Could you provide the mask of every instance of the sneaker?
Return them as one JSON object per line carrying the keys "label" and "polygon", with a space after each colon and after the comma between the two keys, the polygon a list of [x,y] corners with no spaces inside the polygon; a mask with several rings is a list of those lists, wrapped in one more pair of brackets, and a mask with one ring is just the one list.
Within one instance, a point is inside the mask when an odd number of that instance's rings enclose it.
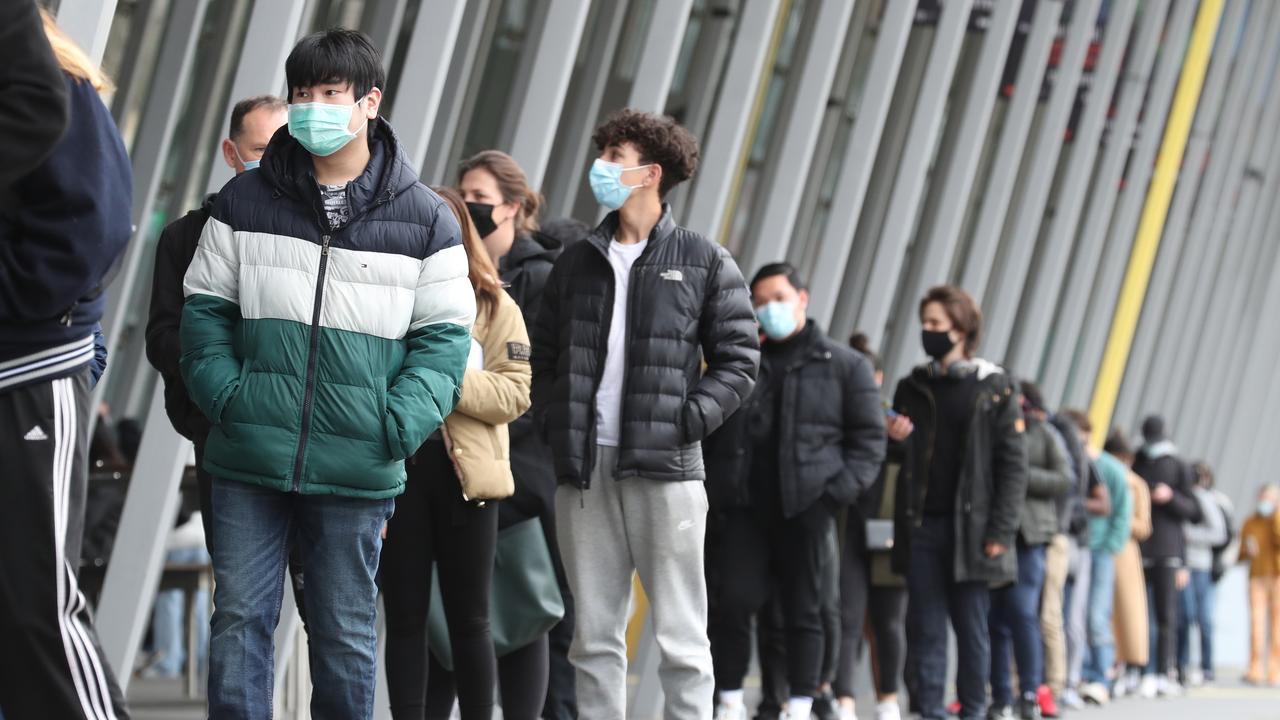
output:
{"label": "sneaker", "polygon": [[840,705],[839,712],[839,720],[857,720],[855,707]]}
{"label": "sneaker", "polygon": [[1063,692],[1060,698],[1060,703],[1062,707],[1073,710],[1078,710],[1084,708],[1084,702],[1080,695],[1074,687],[1068,687]]}
{"label": "sneaker", "polygon": [[896,701],[886,701],[877,704],[875,712],[875,720],[901,720],[901,713],[899,705]]}
{"label": "sneaker", "polygon": [[1087,683],[1080,687],[1080,694],[1086,702],[1093,705],[1102,706],[1107,704],[1110,700],[1110,694],[1104,684],[1096,683]]}
{"label": "sneaker", "polygon": [[1183,688],[1177,681],[1170,677],[1160,677],[1157,681],[1157,695],[1160,697],[1178,697],[1184,694]]}
{"label": "sneaker", "polygon": [[817,696],[814,700],[812,707],[812,714],[819,720],[840,720],[838,709],[838,703],[830,690],[826,690]]}
{"label": "sneaker", "polygon": [[1206,680],[1205,674],[1200,669],[1194,669],[1187,672],[1186,687],[1195,688],[1203,686]]}
{"label": "sneaker", "polygon": [[1041,714],[1045,718],[1058,718],[1060,715],[1058,706],[1052,690],[1046,685],[1042,685],[1037,689],[1036,698]]}
{"label": "sneaker", "polygon": [[1020,720],[1042,720],[1042,713],[1036,693],[1025,693],[1019,704],[1019,716]]}
{"label": "sneaker", "polygon": [[1009,706],[997,707],[993,707],[988,711],[987,720],[1017,720],[1017,717],[1014,713],[1013,708]]}
{"label": "sneaker", "polygon": [[1144,675],[1138,687],[1138,695],[1145,699],[1154,699],[1157,695],[1159,686],[1155,675]]}
{"label": "sneaker", "polygon": [[956,700],[947,705],[946,710],[949,715],[958,717],[961,713],[962,709],[962,703],[958,700]]}
{"label": "sneaker", "polygon": [[741,704],[729,704],[721,703],[717,705],[714,717],[714,720],[747,720],[747,711],[745,705]]}

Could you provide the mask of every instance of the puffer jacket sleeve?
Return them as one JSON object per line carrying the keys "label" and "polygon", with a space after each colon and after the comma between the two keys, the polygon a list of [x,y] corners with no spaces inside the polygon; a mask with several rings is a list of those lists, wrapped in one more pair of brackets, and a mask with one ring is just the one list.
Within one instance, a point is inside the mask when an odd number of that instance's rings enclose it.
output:
{"label": "puffer jacket sleeve", "polygon": [[565,253],[558,259],[545,283],[540,307],[531,331],[532,349],[531,361],[533,413],[535,424],[541,428],[552,395],[560,350],[558,332],[560,324],[560,279],[571,260],[571,253]]}
{"label": "puffer jacket sleeve", "polygon": [[984,541],[1002,544],[1011,552],[1018,527],[1021,507],[1025,501],[1028,473],[1028,462],[1025,423],[1020,406],[1007,395],[994,408],[996,414],[992,430],[992,467],[994,490]]}
{"label": "puffer jacket sleeve", "polygon": [[1067,457],[1053,434],[1055,430],[1046,422],[1039,424],[1027,433],[1027,442],[1030,459],[1028,470],[1027,496],[1039,498],[1056,498],[1066,494],[1071,488],[1073,482]]}
{"label": "puffer jacket sleeve", "polygon": [[844,468],[839,486],[845,497],[837,498],[848,504],[855,502],[876,480],[885,458],[887,438],[881,400],[870,362],[861,357],[855,357],[846,370],[843,385],[843,448]]}
{"label": "puffer jacket sleeve", "polygon": [[470,332],[476,316],[475,294],[468,279],[467,257],[460,240],[460,229],[453,215],[441,202],[437,209],[429,247],[433,249],[421,263],[411,321],[406,337],[407,353],[400,372],[388,389],[385,428],[392,459],[403,459],[412,455],[453,410],[459,399],[466,362],[470,349]]}
{"label": "puffer jacket sleeve", "polygon": [[689,442],[700,441],[720,426],[728,416],[737,410],[752,391],[759,368],[760,354],[757,328],[745,281],[736,264],[725,249],[717,247],[717,255],[712,270],[699,325],[699,337],[707,367],[694,390],[689,394],[684,411],[684,439]]}
{"label": "puffer jacket sleeve", "polygon": [[223,411],[240,388],[241,360],[234,353],[234,333],[241,319],[239,291],[240,258],[238,244],[230,225],[222,220],[228,202],[220,201],[212,217],[206,222],[194,256],[184,279],[185,300],[179,332],[182,351],[181,370],[191,398],[213,424],[220,423]]}
{"label": "puffer jacket sleeve", "polygon": [[[501,292],[499,300],[485,329],[484,338],[477,338],[484,350],[484,370],[468,368],[464,375],[461,398],[455,411],[490,425],[505,425],[519,417],[530,407],[531,379],[529,339],[520,309],[505,292]],[[482,305],[479,312],[489,312]]]}

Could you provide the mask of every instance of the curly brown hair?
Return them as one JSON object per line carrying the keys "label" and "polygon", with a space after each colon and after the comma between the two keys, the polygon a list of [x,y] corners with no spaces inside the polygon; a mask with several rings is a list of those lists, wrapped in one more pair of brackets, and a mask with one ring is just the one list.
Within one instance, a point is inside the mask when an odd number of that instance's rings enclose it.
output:
{"label": "curly brown hair", "polygon": [[700,154],[697,140],[687,129],[677,123],[672,117],[625,108],[614,113],[593,133],[592,141],[600,152],[611,146],[631,143],[636,147],[642,162],[659,164],[663,171],[659,191],[660,196],[665,196],[672,188],[690,178],[697,169]]}

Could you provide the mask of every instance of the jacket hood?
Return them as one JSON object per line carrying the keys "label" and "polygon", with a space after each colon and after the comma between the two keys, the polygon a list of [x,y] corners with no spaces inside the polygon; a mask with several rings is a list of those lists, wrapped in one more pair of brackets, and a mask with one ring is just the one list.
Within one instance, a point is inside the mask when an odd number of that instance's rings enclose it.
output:
{"label": "jacket hood", "polygon": [[1177,454],[1177,449],[1173,442],[1166,440],[1161,441],[1143,446],[1142,453],[1148,458],[1152,460],[1167,456],[1172,456]]}
{"label": "jacket hood", "polygon": [[508,254],[502,258],[503,268],[514,268],[532,260],[544,260],[553,263],[563,249],[563,245],[559,239],[537,232],[527,235],[521,235],[516,238]]}
{"label": "jacket hood", "polygon": [[[413,187],[419,180],[418,174],[413,170],[393,129],[385,119],[380,118],[369,125],[370,161],[360,176],[351,182],[349,187],[352,209],[357,212],[374,204],[387,201]],[[312,156],[289,134],[287,124],[276,131],[269,144],[258,169],[264,180],[277,193],[290,196],[308,203],[318,202]]]}
{"label": "jacket hood", "polygon": [[[971,374],[976,374],[979,381],[984,381],[991,377],[1004,374],[1004,369],[995,363],[979,357],[967,359],[952,364],[947,373],[956,377],[964,377]],[[939,376],[942,374],[941,364],[935,360],[915,367],[913,375],[923,379]]]}
{"label": "jacket hood", "polygon": [[217,199],[217,193],[210,193],[204,200],[201,206],[201,210],[208,214],[212,214],[214,206]]}

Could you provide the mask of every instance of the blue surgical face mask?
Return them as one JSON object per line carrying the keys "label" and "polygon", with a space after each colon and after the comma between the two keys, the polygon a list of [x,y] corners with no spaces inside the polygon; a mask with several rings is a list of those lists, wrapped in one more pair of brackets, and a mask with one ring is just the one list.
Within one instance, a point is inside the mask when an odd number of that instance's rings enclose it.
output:
{"label": "blue surgical face mask", "polygon": [[1276,512],[1276,507],[1273,502],[1264,500],[1259,502],[1257,507],[1259,515],[1266,517],[1272,516]]}
{"label": "blue surgical face mask", "polygon": [[369,123],[367,118],[362,126],[354,132],[348,129],[353,115],[364,98],[351,106],[337,105],[317,102],[292,104],[288,105],[288,123],[289,133],[312,155],[325,157],[333,154],[347,145]]}
{"label": "blue surgical face mask", "polygon": [[791,302],[778,302],[774,301],[756,309],[756,313],[759,323],[766,336],[772,340],[778,341],[787,339],[795,333],[797,326],[795,315],[795,304]]}
{"label": "blue surgical face mask", "polygon": [[238,146],[233,139],[232,141],[233,151],[243,166],[245,171],[252,170],[260,167],[261,160],[244,160],[243,156],[239,153]]}
{"label": "blue surgical face mask", "polygon": [[641,186],[628,186],[622,182],[621,176],[623,172],[645,168],[650,165],[643,165],[625,169],[621,164],[609,162],[601,159],[596,159],[593,164],[589,173],[589,182],[592,190],[599,204],[610,210],[616,210],[624,204],[634,189]]}

